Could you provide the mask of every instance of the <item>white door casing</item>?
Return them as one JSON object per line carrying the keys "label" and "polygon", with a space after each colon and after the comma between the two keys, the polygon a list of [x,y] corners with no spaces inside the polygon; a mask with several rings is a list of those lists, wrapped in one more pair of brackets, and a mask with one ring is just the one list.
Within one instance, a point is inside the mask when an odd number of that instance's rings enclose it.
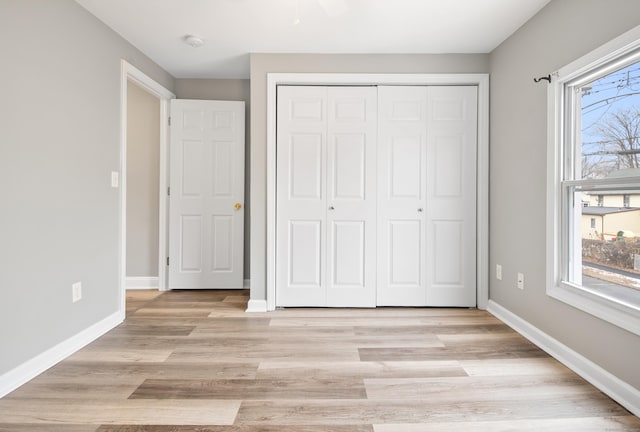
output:
{"label": "white door casing", "polygon": [[169,289],[184,288],[193,289],[224,288],[239,289],[243,287],[244,184],[244,102],[189,100],[174,100],[171,104],[171,117],[169,227],[169,266],[168,285]]}
{"label": "white door casing", "polygon": [[[252,266],[252,298],[247,311],[275,310],[277,303],[278,293],[276,279],[277,229],[276,174],[277,136],[276,132],[277,120],[277,87],[290,85],[301,86],[351,86],[473,86],[477,88],[478,108],[477,152],[476,249],[477,306],[485,310],[488,300],[488,187],[488,135],[489,79],[487,74],[379,74],[357,73],[270,73],[267,76],[267,155],[266,238],[262,239],[259,221],[252,221],[252,226],[257,234],[252,240],[252,246],[257,247],[266,246],[266,298],[262,301],[261,296],[263,269],[259,266]],[[261,179],[253,178],[254,186],[259,187]],[[256,206],[260,205],[259,195],[256,199]],[[252,254],[252,260],[258,259],[258,255]],[[266,245],[262,243],[266,239]]]}
{"label": "white door casing", "polygon": [[278,89],[279,102],[278,106],[277,199],[278,215],[277,230],[277,256],[278,306],[336,306],[375,307],[375,228],[376,90],[371,87],[292,87],[284,86]]}

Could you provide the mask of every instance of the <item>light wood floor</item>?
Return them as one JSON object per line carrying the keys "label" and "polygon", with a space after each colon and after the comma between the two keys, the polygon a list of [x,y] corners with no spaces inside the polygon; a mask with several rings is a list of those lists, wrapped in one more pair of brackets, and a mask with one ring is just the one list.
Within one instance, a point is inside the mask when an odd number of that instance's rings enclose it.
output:
{"label": "light wood floor", "polygon": [[486,312],[466,309],[399,309],[347,310],[289,309],[266,314],[245,314],[247,291],[183,291],[163,293],[140,291],[129,293],[126,322],[0,401],[0,431],[139,432],[147,431],[174,432],[194,431],[273,432],[565,431],[640,431],[640,420]]}

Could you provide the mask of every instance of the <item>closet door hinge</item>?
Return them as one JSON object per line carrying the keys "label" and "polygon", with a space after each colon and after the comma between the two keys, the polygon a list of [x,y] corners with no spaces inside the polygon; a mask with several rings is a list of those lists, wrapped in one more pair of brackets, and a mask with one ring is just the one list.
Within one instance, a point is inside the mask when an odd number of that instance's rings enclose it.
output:
{"label": "closet door hinge", "polygon": [[171,118],[169,115],[168,120],[168,126],[171,126]]}
{"label": "closet door hinge", "polygon": [[169,266],[170,264],[170,259],[168,256],[166,259],[166,265]]}

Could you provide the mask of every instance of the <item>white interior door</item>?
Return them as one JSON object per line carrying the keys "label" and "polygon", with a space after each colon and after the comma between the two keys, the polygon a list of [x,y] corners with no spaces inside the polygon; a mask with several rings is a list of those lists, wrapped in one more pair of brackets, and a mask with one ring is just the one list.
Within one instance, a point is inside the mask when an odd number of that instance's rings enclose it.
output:
{"label": "white interior door", "polygon": [[306,87],[280,86],[278,90],[277,131],[277,187],[276,302],[278,306],[336,306],[375,307],[375,255],[376,217],[375,213],[376,191],[376,90],[371,87]]}
{"label": "white interior door", "polygon": [[476,193],[477,141],[477,86],[434,86],[427,89],[427,279],[426,302],[427,306],[476,306]]}
{"label": "white interior door", "polygon": [[188,100],[171,100],[171,107],[169,229],[169,262],[168,287],[172,289],[243,288],[244,182],[244,102]]}
{"label": "white interior door", "polygon": [[426,306],[426,224],[427,108],[427,87],[390,87],[380,86],[378,90],[379,111],[378,146],[378,170],[379,174],[378,191],[378,275],[377,304],[381,306]]}
{"label": "white interior door", "polygon": [[476,306],[476,182],[477,126],[477,88],[473,86],[430,86],[426,87],[379,87],[380,122],[379,128],[378,273],[378,289],[377,304],[384,306]]}

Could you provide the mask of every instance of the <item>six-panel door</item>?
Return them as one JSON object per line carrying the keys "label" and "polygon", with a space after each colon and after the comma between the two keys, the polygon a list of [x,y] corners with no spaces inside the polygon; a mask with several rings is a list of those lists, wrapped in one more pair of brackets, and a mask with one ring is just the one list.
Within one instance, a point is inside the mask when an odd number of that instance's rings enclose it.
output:
{"label": "six-panel door", "polygon": [[281,306],[476,306],[476,175],[477,123],[477,88],[473,86],[294,87],[278,87],[277,135],[277,186],[276,305]]}
{"label": "six-panel door", "polygon": [[276,256],[277,306],[375,306],[375,211],[376,117],[377,106],[375,89],[370,87],[355,88],[339,87],[294,87],[284,86],[278,88],[277,135],[277,235]]}
{"label": "six-panel door", "polygon": [[210,288],[243,288],[244,184],[244,102],[184,100],[172,100],[171,106],[170,181],[169,220],[169,288],[205,289]]}

